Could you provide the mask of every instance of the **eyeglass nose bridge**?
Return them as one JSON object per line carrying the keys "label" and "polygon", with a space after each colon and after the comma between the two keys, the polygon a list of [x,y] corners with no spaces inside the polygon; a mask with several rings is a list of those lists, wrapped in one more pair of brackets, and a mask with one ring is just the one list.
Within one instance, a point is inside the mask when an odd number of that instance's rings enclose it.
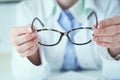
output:
{"label": "eyeglass nose bridge", "polygon": [[64,35],[65,36],[70,40],[69,36],[68,35],[69,32],[61,32],[61,34],[60,41]]}
{"label": "eyeglass nose bridge", "polygon": [[68,32],[65,32],[63,36],[67,36],[68,34]]}

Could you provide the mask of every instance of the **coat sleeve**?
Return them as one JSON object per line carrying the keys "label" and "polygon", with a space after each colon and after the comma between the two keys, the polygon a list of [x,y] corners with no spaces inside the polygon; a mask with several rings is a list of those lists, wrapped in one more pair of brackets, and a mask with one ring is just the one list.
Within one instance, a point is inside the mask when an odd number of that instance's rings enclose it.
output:
{"label": "coat sleeve", "polygon": [[120,79],[120,60],[118,61],[117,61],[111,57],[109,53],[108,52],[107,48],[101,47],[100,48],[101,50],[100,51],[101,55],[100,56],[102,60],[102,69],[103,77],[108,79],[109,80],[113,80],[111,79],[118,80]]}
{"label": "coat sleeve", "polygon": [[44,56],[44,52],[39,52],[42,53],[41,55],[42,59],[42,64],[39,66],[37,66],[33,64],[25,57],[21,57],[14,47],[13,46],[12,60],[12,73],[14,80],[42,80],[46,78],[49,73],[49,68],[45,60]]}
{"label": "coat sleeve", "polygon": [[[12,70],[13,78],[16,80],[42,80],[46,77],[49,72],[49,69],[46,61],[45,60],[44,56],[44,52],[40,47],[40,52],[39,52],[41,56],[42,60],[42,65],[38,66],[33,65],[26,57],[20,57],[19,53],[18,53],[14,47],[13,46],[12,59]],[[17,27],[21,26],[25,26],[29,24],[31,24],[32,21],[34,17],[38,17],[42,19],[42,11],[40,5],[39,7],[40,3],[41,0],[25,0],[19,3],[17,3],[16,8],[16,25]],[[36,2],[37,1],[39,2]]]}
{"label": "coat sleeve", "polygon": [[[103,77],[104,77],[111,80],[114,79],[115,80],[119,80],[120,78],[120,61],[116,61],[114,58],[113,59],[109,53],[107,48],[101,47],[100,50],[101,48],[100,52],[101,50],[101,58],[103,63],[102,64],[102,69]],[[104,13],[104,18],[108,18],[116,16],[120,16],[120,8],[119,10],[120,6],[120,1],[118,0],[112,1],[112,0],[108,2],[110,4],[106,5],[106,9]]]}

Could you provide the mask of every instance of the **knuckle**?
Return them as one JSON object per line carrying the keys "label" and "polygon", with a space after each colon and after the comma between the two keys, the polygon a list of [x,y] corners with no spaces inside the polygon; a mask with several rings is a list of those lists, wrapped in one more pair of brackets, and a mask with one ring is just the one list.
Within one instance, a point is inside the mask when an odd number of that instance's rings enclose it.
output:
{"label": "knuckle", "polygon": [[110,36],[109,35],[108,40],[110,43],[114,43],[115,41],[115,37],[114,36]]}
{"label": "knuckle", "polygon": [[111,41],[109,42],[114,43],[115,42],[114,38],[110,38]]}
{"label": "knuckle", "polygon": [[24,56],[30,56],[31,55],[31,51],[30,50],[26,50],[28,51],[25,51],[24,55],[25,54]]}
{"label": "knuckle", "polygon": [[17,52],[21,54],[22,52],[23,54],[23,50],[19,47],[17,46],[16,48]]}
{"label": "knuckle", "polygon": [[110,40],[111,38],[111,43],[119,42],[120,38],[119,40],[120,35],[118,34],[112,36],[111,36]]}
{"label": "knuckle", "polygon": [[28,40],[32,39],[32,36],[29,34],[27,34],[24,39]]}
{"label": "knuckle", "polygon": [[117,48],[119,45],[118,46],[119,42],[114,42],[110,44],[110,48]]}
{"label": "knuckle", "polygon": [[99,41],[104,41],[103,38],[104,37],[99,37]]}
{"label": "knuckle", "polygon": [[28,50],[27,49],[24,53],[24,54],[21,55],[24,57],[29,56],[35,53],[30,49]]}
{"label": "knuckle", "polygon": [[14,40],[15,45],[19,46],[20,44],[20,40],[19,42],[17,38],[15,38],[15,42]]}
{"label": "knuckle", "polygon": [[100,27],[101,26],[105,26],[106,24],[105,25],[105,20],[103,20],[99,22]]}
{"label": "knuckle", "polygon": [[24,45],[24,47],[28,49],[34,45],[34,42],[32,41],[29,42]]}
{"label": "knuckle", "polygon": [[27,28],[31,28],[31,24],[29,24],[25,27]]}
{"label": "knuckle", "polygon": [[32,42],[30,42],[26,44],[26,45],[24,46],[29,48],[32,44]]}
{"label": "knuckle", "polygon": [[110,46],[110,48],[116,48],[116,44],[115,43],[111,43]]}
{"label": "knuckle", "polygon": [[106,34],[104,33],[108,33],[107,32],[106,28],[102,28],[101,31],[101,33]]}
{"label": "knuckle", "polygon": [[30,43],[29,43],[24,46],[29,49],[31,45]]}
{"label": "knuckle", "polygon": [[114,19],[113,18],[109,18],[109,23],[113,23],[114,21]]}
{"label": "knuckle", "polygon": [[112,27],[110,27],[111,33],[113,35],[117,35],[115,34],[119,33],[119,25],[112,25]]}
{"label": "knuckle", "polygon": [[31,25],[26,25],[25,27],[24,25],[24,30],[29,31],[28,29],[32,28],[31,27]]}

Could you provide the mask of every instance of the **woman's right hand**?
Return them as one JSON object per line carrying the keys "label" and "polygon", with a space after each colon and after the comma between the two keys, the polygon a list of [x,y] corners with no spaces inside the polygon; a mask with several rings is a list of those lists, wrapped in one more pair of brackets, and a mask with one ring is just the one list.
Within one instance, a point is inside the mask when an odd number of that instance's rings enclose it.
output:
{"label": "woman's right hand", "polygon": [[38,37],[37,32],[32,30],[31,27],[31,25],[27,25],[29,26],[16,27],[11,30],[10,33],[11,40],[12,44],[16,49],[21,56],[26,57],[32,56],[38,54]]}

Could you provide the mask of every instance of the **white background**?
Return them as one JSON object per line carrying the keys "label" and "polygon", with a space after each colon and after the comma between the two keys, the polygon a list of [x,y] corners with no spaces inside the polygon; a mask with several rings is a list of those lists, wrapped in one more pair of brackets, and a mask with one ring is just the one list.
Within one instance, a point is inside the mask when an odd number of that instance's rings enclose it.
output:
{"label": "white background", "polygon": [[12,48],[10,43],[10,39],[9,35],[10,37],[9,33],[12,27],[15,27],[16,23],[16,4],[18,3],[11,2],[9,3],[0,3],[0,80],[14,80],[12,79],[11,68],[11,58]]}
{"label": "white background", "polygon": [[10,40],[9,35],[10,29],[13,27],[15,27],[16,21],[16,9],[15,11],[16,7],[16,3],[0,3],[0,54],[7,54],[5,53],[9,54],[11,50]]}

